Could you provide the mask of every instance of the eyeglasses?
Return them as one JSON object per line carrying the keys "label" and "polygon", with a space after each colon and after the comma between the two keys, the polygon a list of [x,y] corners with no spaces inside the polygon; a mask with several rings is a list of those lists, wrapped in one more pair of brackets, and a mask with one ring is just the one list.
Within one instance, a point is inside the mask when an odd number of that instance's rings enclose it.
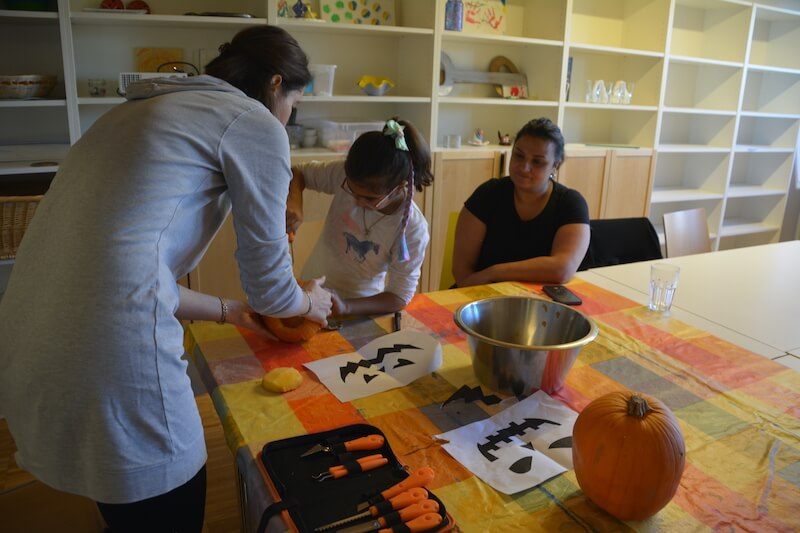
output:
{"label": "eyeglasses", "polygon": [[346,177],[341,184],[341,188],[347,193],[352,196],[355,200],[364,204],[373,210],[380,210],[387,206],[394,195],[404,184],[403,182],[400,183],[387,194],[379,198],[356,194],[350,187]]}

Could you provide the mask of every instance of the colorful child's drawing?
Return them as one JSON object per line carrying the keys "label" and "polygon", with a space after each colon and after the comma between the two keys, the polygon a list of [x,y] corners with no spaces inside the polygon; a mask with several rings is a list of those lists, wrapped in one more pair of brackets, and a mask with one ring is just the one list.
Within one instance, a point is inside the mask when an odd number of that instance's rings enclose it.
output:
{"label": "colorful child's drawing", "polygon": [[326,21],[336,23],[348,23],[382,25],[394,25],[394,0],[320,0],[321,18]]}
{"label": "colorful child's drawing", "polygon": [[465,0],[463,12],[464,14],[463,27],[462,32],[475,33],[504,34],[506,29],[506,12],[504,0]]}

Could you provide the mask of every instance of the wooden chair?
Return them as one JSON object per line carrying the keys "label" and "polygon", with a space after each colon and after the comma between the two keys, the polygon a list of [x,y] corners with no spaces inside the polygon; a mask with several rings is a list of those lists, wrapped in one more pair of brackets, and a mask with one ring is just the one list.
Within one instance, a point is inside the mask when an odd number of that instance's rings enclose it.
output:
{"label": "wooden chair", "polygon": [[632,217],[630,218],[604,219],[590,220],[591,235],[589,249],[578,270],[582,271],[592,268],[663,258],[657,233],[647,217]]}
{"label": "wooden chair", "polygon": [[458,210],[448,214],[448,224],[442,264],[442,269],[440,277],[439,290],[445,290],[451,288],[455,283],[455,279],[452,270],[452,264],[454,247],[455,231],[459,214]]}
{"label": "wooden chair", "polygon": [[664,214],[663,219],[665,235],[665,245],[667,257],[673,257],[710,252],[711,247],[707,223],[706,212],[704,208],[688,209]]}

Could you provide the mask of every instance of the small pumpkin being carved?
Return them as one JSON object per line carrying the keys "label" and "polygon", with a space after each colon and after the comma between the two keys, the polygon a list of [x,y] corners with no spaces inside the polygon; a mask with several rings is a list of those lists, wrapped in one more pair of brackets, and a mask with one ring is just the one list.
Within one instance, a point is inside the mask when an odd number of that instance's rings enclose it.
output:
{"label": "small pumpkin being carved", "polygon": [[287,318],[279,318],[263,316],[264,322],[271,332],[280,340],[285,342],[296,343],[307,341],[317,333],[321,328],[321,324],[304,318],[302,316]]}
{"label": "small pumpkin being carved", "polygon": [[573,432],[573,462],[578,483],[587,497],[600,507],[620,520],[642,520],[652,516],[669,503],[678,488],[685,463],[685,444],[678,422],[669,408],[656,398],[641,393],[629,391],[615,391],[596,399],[586,406],[575,421]]}

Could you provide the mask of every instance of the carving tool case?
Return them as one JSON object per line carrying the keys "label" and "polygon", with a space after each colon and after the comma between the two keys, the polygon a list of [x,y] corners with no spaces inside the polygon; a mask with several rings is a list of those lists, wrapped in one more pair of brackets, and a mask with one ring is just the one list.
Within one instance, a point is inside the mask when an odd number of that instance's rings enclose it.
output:
{"label": "carving tool case", "polygon": [[[357,506],[408,477],[409,473],[396,457],[383,433],[375,426],[364,424],[356,424],[318,433],[299,436],[267,443],[262,449],[258,463],[274,502],[263,513],[258,529],[259,533],[263,532],[272,517],[280,513],[290,530],[299,533],[314,533],[315,528],[358,513]],[[387,465],[365,472],[356,472],[340,478],[317,481],[311,476],[328,471],[330,467],[357,461],[358,458],[379,453],[388,459]],[[318,444],[332,445],[375,434],[385,437],[384,445],[380,449],[337,453],[322,451],[306,457],[300,455]],[[453,529],[454,521],[447,513],[443,503],[428,489],[429,498],[438,502],[443,520],[439,526],[428,531],[444,532]],[[369,521],[365,518],[327,531],[332,532]]]}

